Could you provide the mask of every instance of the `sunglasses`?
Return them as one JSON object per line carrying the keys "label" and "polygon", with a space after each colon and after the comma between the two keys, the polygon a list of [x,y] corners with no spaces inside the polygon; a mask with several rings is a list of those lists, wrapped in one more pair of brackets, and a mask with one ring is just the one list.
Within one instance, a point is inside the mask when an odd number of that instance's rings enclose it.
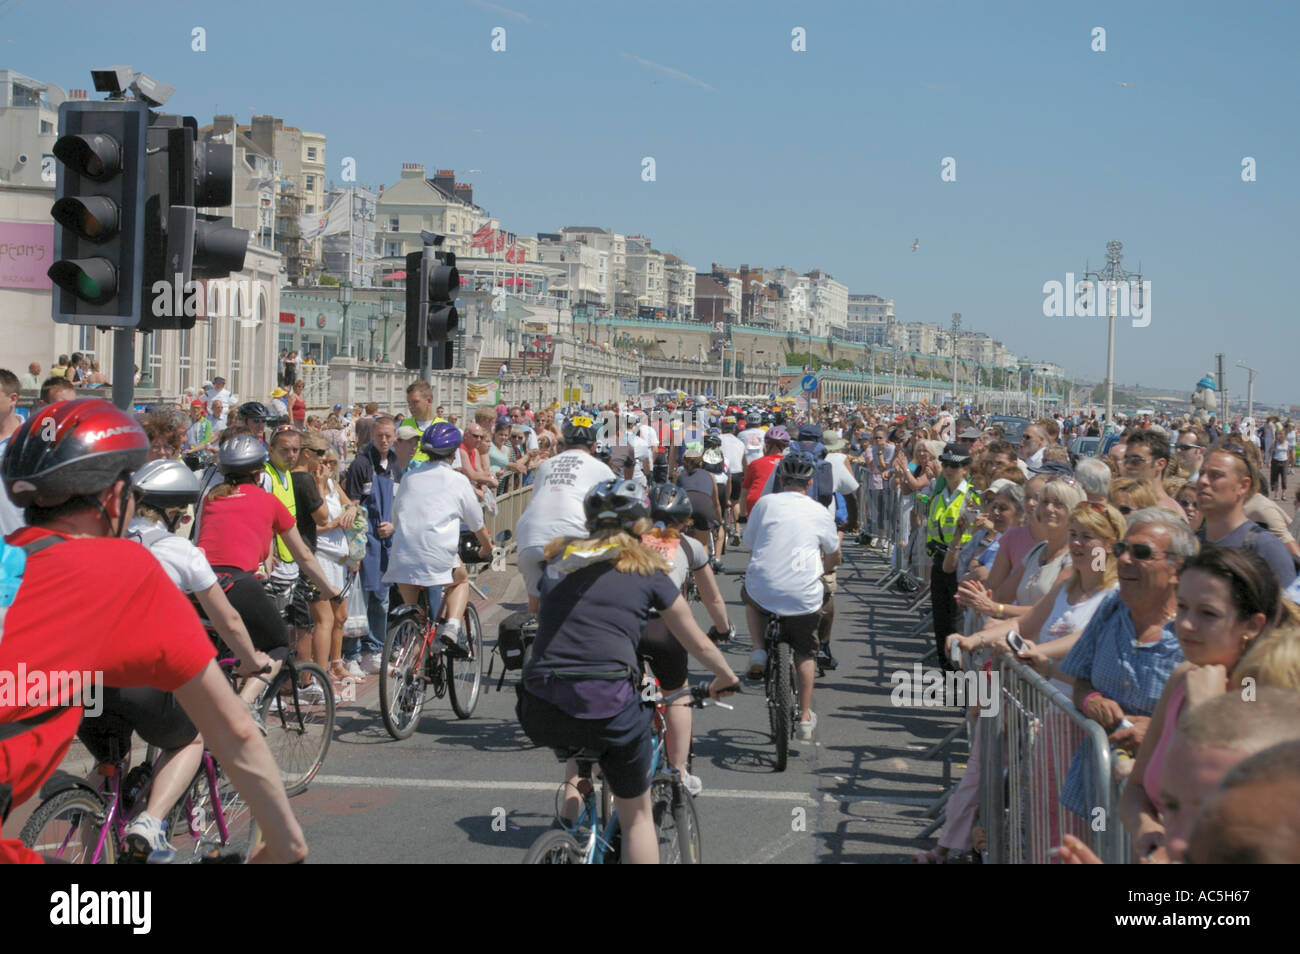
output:
{"label": "sunglasses", "polygon": [[1117,559],[1121,557],[1127,552],[1131,552],[1134,559],[1141,562],[1149,561],[1158,556],[1162,557],[1167,555],[1163,552],[1157,551],[1147,543],[1129,543],[1122,540],[1112,545],[1112,553]]}
{"label": "sunglasses", "polygon": [[1185,452],[1188,451],[1202,449],[1198,444],[1176,444],[1175,447],[1176,450]]}

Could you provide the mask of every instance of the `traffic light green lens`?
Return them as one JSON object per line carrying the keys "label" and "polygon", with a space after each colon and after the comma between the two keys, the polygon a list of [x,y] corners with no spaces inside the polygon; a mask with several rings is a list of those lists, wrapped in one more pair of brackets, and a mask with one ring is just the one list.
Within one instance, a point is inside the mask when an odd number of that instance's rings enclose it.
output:
{"label": "traffic light green lens", "polygon": [[88,299],[96,299],[100,297],[101,293],[101,286],[83,271],[78,270],[76,280],[77,290],[80,295]]}

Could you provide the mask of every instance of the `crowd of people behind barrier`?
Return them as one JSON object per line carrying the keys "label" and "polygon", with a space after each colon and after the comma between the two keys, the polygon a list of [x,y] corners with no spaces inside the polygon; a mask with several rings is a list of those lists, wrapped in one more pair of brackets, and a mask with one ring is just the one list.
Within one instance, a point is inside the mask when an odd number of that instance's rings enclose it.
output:
{"label": "crowd of people behind barrier", "polygon": [[[377,673],[386,624],[394,492],[402,477],[428,465],[420,443],[435,423],[457,426],[453,466],[468,478],[479,506],[491,513],[496,497],[531,485],[542,463],[564,449],[563,423],[586,414],[601,422],[593,456],[643,483],[704,466],[719,487],[699,539],[722,543],[723,511],[734,505],[741,520],[789,447],[813,449],[831,463],[838,530],[890,551],[897,586],[911,593],[927,586],[937,665],[952,667],[954,646],[986,674],[1031,681],[1056,710],[1035,714],[1047,728],[1090,719],[1105,731],[1113,777],[1097,778],[1088,741],[1060,753],[1040,751],[1033,779],[1011,777],[1009,785],[1036,788],[1032,811],[1047,816],[1047,851],[1071,861],[1093,860],[1101,841],[1078,841],[1106,787],[1140,861],[1300,859],[1293,816],[1300,801],[1300,626],[1297,528],[1271,495],[1285,493],[1297,443],[1290,423],[1159,418],[1115,429],[1108,443],[1095,417],[1055,413],[1014,432],[987,414],[946,406],[835,406],[800,415],[781,405],[759,411],[698,404],[681,408],[515,406],[474,408],[463,423],[434,405],[431,386],[418,380],[407,387],[408,417],[382,415],[374,405],[308,415],[299,379],[272,392],[270,403],[236,402],[219,376],[180,407],[156,407],[142,417],[151,459],[180,459],[213,482],[213,458],[223,443],[245,433],[265,442],[275,473],[290,475],[297,498],[297,527],[335,594],[352,590],[345,602],[311,586],[291,586],[299,654],[322,663],[339,682]],[[916,856],[923,863],[943,863],[985,848],[991,830],[1014,839],[1017,821],[985,816],[1001,778],[982,778],[980,767],[1007,747],[1006,732],[976,731],[966,776],[951,795],[938,846]],[[0,370],[0,442],[16,431],[17,376]],[[75,397],[81,385],[61,376],[42,383],[42,404]],[[1098,436],[1100,456],[1074,452],[1076,437]],[[732,420],[735,450],[716,439],[718,419]],[[832,665],[828,612],[818,661]],[[1268,825],[1257,825],[1255,798],[1268,798]],[[9,505],[3,530],[16,529]]]}

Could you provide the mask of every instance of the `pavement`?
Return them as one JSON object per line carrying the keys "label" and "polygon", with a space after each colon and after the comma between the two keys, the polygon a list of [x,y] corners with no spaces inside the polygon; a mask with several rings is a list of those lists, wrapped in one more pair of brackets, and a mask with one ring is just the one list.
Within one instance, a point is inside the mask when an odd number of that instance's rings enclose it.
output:
{"label": "pavement", "polygon": [[[923,845],[918,836],[929,822],[926,809],[964,769],[965,743],[959,740],[945,758],[925,759],[925,753],[961,722],[955,708],[898,708],[890,701],[890,674],[912,666],[930,646],[930,636],[908,637],[917,617],[904,612],[908,599],[875,586],[885,569],[883,553],[845,544],[832,646],[841,666],[818,679],[813,705],[820,719],[813,743],[793,741],[787,771],[776,773],[761,684],[732,699],[734,711],[711,707],[695,713],[695,772],[706,785],[697,803],[706,863],[906,862]],[[335,736],[324,767],[307,791],[291,800],[317,863],[382,862],[520,862],[529,844],[551,825],[561,768],[549,751],[533,748],[513,716],[518,673],[507,674],[503,691],[496,690],[499,662],[470,720],[457,720],[446,699],[430,702],[413,737],[396,742],[385,732],[378,708],[376,676],[365,680],[355,702],[339,706]],[[478,578],[489,600],[478,601],[487,644],[492,645],[500,618],[524,606],[522,581],[512,569]],[[726,555],[721,585],[734,621],[744,626],[738,588],[747,556],[743,550]],[[750,645],[742,636],[724,649],[735,670],[743,671]],[[707,673],[693,665],[692,681],[707,681]],[[697,604],[696,616],[707,629],[708,619]]]}

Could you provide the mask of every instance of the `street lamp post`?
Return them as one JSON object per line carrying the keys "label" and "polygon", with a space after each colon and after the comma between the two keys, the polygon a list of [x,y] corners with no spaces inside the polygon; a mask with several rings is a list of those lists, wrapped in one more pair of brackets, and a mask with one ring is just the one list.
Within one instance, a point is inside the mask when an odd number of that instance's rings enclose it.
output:
{"label": "street lamp post", "polygon": [[1239,361],[1237,366],[1248,371],[1247,404],[1247,417],[1253,421],[1253,390],[1254,378],[1258,370],[1247,366],[1243,362]]}
{"label": "street lamp post", "polygon": [[340,332],[340,352],[350,357],[351,353],[351,345],[348,335],[348,310],[353,301],[353,287],[351,282],[344,282],[339,288],[339,302],[342,308],[342,316]]}
{"label": "street lamp post", "polygon": [[1114,346],[1117,290],[1121,281],[1131,284],[1135,275],[1137,280],[1140,311],[1144,308],[1144,289],[1140,265],[1137,273],[1127,272],[1120,264],[1122,257],[1122,243],[1115,239],[1107,243],[1107,265],[1099,272],[1093,272],[1085,266],[1082,276],[1085,281],[1093,279],[1105,282],[1108,301],[1108,331],[1105,418],[1105,429],[1114,430],[1113,407],[1114,359]]}
{"label": "street lamp post", "polygon": [[954,408],[954,414],[956,414],[956,406],[958,403],[958,352],[957,348],[958,336],[961,320],[961,313],[952,313],[952,320],[953,353],[952,376],[952,393]]}
{"label": "street lamp post", "polygon": [[367,316],[367,322],[370,336],[369,347],[369,351],[367,357],[370,362],[374,364],[375,358],[375,335],[378,329],[379,323],[379,316],[373,313]]}
{"label": "street lamp post", "polygon": [[389,344],[389,320],[393,313],[394,308],[392,300],[388,298],[382,298],[380,305],[383,319],[384,333],[382,353],[382,359],[385,364],[389,359],[389,354],[388,350]]}
{"label": "street lamp post", "polygon": [[514,353],[514,345],[516,338],[516,332],[513,324],[507,324],[505,335],[507,343],[507,354],[506,363],[508,371],[512,370],[511,366]]}

